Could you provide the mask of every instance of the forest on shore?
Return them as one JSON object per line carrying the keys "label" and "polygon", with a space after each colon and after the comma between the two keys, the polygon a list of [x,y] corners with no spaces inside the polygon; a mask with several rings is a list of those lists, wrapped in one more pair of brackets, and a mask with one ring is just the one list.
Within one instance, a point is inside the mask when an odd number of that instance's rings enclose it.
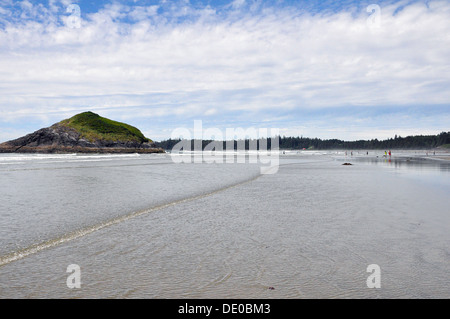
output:
{"label": "forest on shore", "polygon": [[[374,139],[370,140],[345,141],[337,139],[331,139],[309,138],[301,136],[295,137],[278,136],[279,142],[279,148],[283,150],[320,150],[341,149],[345,150],[360,149],[422,149],[445,148],[450,148],[450,132],[443,132],[437,135],[420,135],[404,137],[395,135],[395,137],[383,140]],[[271,149],[271,139],[247,139],[243,140],[225,141],[201,140],[183,140],[182,144],[189,146],[190,141],[191,150],[198,149],[201,144],[203,149],[208,145],[214,144],[220,149],[230,149],[229,145],[234,144],[234,149],[243,149],[244,144],[246,149],[255,149],[255,144],[258,150],[261,148],[266,149],[267,143],[267,149]],[[159,142],[155,142],[156,146],[170,151],[176,145],[182,141],[181,139],[170,139]]]}

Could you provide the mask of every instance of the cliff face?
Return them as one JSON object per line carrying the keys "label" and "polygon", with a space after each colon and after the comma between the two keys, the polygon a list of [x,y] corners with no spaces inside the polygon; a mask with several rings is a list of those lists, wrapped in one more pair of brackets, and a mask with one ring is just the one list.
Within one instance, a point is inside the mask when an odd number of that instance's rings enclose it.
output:
{"label": "cliff face", "polygon": [[[145,138],[137,138],[130,133],[130,138],[123,134],[119,136],[110,134],[100,131],[100,133],[87,126],[84,127],[79,125],[80,129],[76,129],[67,124],[70,119],[55,124],[48,128],[44,128],[20,138],[0,144],[0,153],[72,153],[76,152],[81,153],[157,153],[164,152],[162,149],[156,148],[153,142]],[[87,112],[80,115],[87,114],[95,120],[100,119],[104,119],[93,113]],[[96,133],[97,138],[87,138],[85,131],[91,135]],[[108,126],[108,130],[114,129],[115,123],[120,123],[111,121],[113,126]]]}

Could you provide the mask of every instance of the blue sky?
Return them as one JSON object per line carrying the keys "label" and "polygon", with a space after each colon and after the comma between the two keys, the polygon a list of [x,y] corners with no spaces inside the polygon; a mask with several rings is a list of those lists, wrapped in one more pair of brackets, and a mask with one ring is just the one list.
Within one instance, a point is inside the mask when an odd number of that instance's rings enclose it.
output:
{"label": "blue sky", "polygon": [[193,128],[193,120],[203,120],[203,128],[278,128],[281,134],[352,140],[358,139],[387,138],[395,135],[434,134],[450,129],[450,1],[311,1],[265,0],[203,1],[191,0],[167,1],[147,0],[125,1],[56,0],[28,1],[0,0],[0,142],[15,138],[87,110],[137,126],[150,138],[157,140],[169,138],[174,129],[180,127]]}

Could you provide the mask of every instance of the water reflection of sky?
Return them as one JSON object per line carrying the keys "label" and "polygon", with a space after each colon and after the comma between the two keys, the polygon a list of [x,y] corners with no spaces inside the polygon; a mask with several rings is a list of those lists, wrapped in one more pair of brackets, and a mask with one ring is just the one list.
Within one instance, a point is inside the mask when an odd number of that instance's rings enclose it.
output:
{"label": "water reflection of sky", "polygon": [[385,157],[372,158],[374,157],[368,158],[354,157],[349,161],[363,163],[370,165],[377,165],[384,168],[393,170],[397,174],[401,174],[402,176],[424,182],[430,185],[443,186],[450,190],[450,161],[423,158],[419,157],[383,158]]}

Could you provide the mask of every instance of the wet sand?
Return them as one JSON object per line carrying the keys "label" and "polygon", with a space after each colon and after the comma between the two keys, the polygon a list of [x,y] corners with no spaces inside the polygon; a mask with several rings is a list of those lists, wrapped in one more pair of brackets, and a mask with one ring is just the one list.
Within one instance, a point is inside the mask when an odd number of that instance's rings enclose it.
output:
{"label": "wet sand", "polygon": [[[277,174],[262,176],[223,190],[138,216],[66,243],[39,252],[0,268],[0,297],[27,298],[388,298],[449,298],[450,231],[448,171],[434,165],[404,166],[381,162],[377,165],[355,161],[353,166],[342,166],[343,157],[320,155],[304,158],[285,155]],[[82,272],[82,289],[66,288],[66,266],[74,263],[80,265]],[[377,263],[381,268],[381,289],[368,289],[366,267]],[[412,174],[421,166],[419,178]]]}

